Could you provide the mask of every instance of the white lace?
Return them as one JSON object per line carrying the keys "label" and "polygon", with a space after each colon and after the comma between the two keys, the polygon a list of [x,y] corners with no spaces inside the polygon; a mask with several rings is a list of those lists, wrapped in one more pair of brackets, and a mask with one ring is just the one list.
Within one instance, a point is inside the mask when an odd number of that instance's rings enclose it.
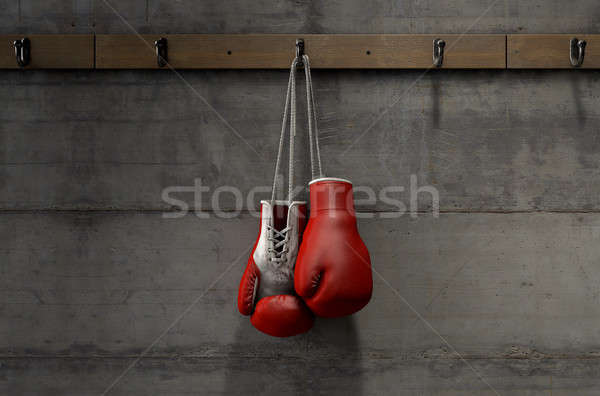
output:
{"label": "white lace", "polygon": [[[293,200],[294,170],[294,139],[296,135],[296,74],[297,66],[300,60],[296,57],[291,64],[286,96],[282,123],[272,191],[271,202],[275,201],[277,195],[279,170],[283,151],[287,121],[289,115],[289,127],[290,131],[289,150],[288,200],[291,204]],[[306,85],[306,93],[310,155],[310,160],[312,179],[324,177],[321,161],[319,138],[319,133],[317,123],[316,105],[312,83],[312,78],[310,66],[310,61],[308,55],[303,55],[302,61],[304,66]]]}
{"label": "white lace", "polygon": [[[310,151],[310,159],[312,178],[314,179],[323,177],[319,141],[319,135],[317,123],[316,104],[314,97],[309,59],[308,55],[303,55],[303,62],[305,71],[306,83],[307,110],[308,120],[309,139]],[[315,165],[313,146],[316,148],[316,153],[318,169],[318,174]]]}
{"label": "white lace", "polygon": [[294,140],[296,133],[296,83],[295,81],[298,58],[295,58],[290,67],[290,75],[289,75],[287,91],[280,137],[278,152],[276,161],[275,172],[272,191],[271,201],[272,203],[276,200],[277,193],[279,170],[282,154],[289,108],[290,122],[289,158],[288,192],[288,200],[291,204],[293,200],[292,192],[293,193],[294,158]]}
{"label": "white lace", "polygon": [[287,247],[289,226],[280,231],[269,225],[267,225],[267,230],[269,234],[268,240],[274,245],[268,248],[269,260],[280,264],[286,260],[286,256],[285,256],[288,251]]}
{"label": "white lace", "polygon": [[[293,200],[294,168],[294,139],[296,135],[296,72],[299,59],[295,58],[291,64],[286,96],[282,123],[271,198],[271,209],[275,207],[275,199],[277,195],[278,177],[284,143],[287,120],[289,114],[289,127],[290,131],[289,146],[288,201],[290,205]],[[306,84],[306,92],[310,153],[310,161],[312,178],[323,177],[319,144],[319,135],[317,125],[316,103],[314,97],[310,67],[310,62],[308,56],[304,55],[302,60],[304,65]],[[268,250],[269,260],[280,265],[286,261],[288,249],[288,236],[289,226],[280,231],[267,224],[269,246]],[[312,148],[316,148],[316,165],[315,162],[315,152]]]}

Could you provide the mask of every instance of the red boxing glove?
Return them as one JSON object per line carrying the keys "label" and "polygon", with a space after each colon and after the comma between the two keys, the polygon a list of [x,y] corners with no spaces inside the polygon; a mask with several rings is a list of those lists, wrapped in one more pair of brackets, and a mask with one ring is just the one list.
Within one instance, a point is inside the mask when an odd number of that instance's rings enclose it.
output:
{"label": "red boxing glove", "polygon": [[294,267],[300,242],[306,223],[306,203],[300,202],[275,201],[273,206],[270,201],[261,201],[260,232],[240,284],[238,295],[238,310],[244,315],[251,315],[251,323],[259,330],[267,334],[278,337],[288,337],[306,332],[313,326],[314,316],[294,291]]}
{"label": "red boxing glove", "polygon": [[333,178],[320,178],[309,183],[311,208],[310,217],[298,255],[295,271],[295,290],[304,300],[309,307],[316,315],[326,317],[338,317],[352,314],[360,310],[369,302],[372,292],[372,273],[369,253],[358,232],[353,202],[352,185],[348,180]]}

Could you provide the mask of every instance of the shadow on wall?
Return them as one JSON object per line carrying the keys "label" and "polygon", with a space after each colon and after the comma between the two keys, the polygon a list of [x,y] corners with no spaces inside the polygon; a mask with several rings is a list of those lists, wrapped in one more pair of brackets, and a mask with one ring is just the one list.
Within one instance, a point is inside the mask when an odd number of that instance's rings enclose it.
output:
{"label": "shadow on wall", "polygon": [[332,394],[363,395],[363,366],[360,351],[360,345],[358,337],[356,321],[353,316],[339,318],[317,318],[315,325],[310,334],[308,353],[312,357],[307,360],[307,383],[310,383],[310,394]]}
{"label": "shadow on wall", "polygon": [[431,91],[432,111],[433,129],[439,129],[440,119],[440,81],[441,77],[439,73],[435,73],[430,76],[432,87]]}
{"label": "shadow on wall", "polygon": [[299,395],[328,394],[341,394],[362,395],[362,368],[355,322],[352,317],[331,319],[317,318],[313,329],[306,334],[294,337],[281,339],[264,335],[252,327],[248,318],[240,317],[240,323],[235,334],[235,339],[230,348],[225,369],[224,395],[249,394],[274,395],[290,394]]}
{"label": "shadow on wall", "polygon": [[582,90],[580,86],[580,79],[578,75],[580,73],[571,73],[570,78],[572,93],[572,98],[575,108],[577,116],[577,126],[580,128],[584,128],[586,123],[586,114],[584,106],[581,100]]}

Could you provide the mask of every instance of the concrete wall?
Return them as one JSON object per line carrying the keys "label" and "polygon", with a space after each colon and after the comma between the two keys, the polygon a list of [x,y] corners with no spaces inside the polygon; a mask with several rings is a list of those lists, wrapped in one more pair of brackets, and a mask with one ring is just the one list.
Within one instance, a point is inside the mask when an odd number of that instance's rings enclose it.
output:
{"label": "concrete wall", "polygon": [[[416,219],[381,201],[369,202],[359,193],[360,231],[370,251],[376,273],[372,303],[355,316],[333,320],[319,319],[311,333],[282,341],[259,333],[236,310],[237,287],[258,224],[245,201],[241,215],[228,219],[211,209],[210,191],[195,202],[190,193],[175,194],[201,214],[166,220],[161,212],[175,213],[160,193],[168,186],[192,186],[196,178],[212,191],[222,185],[236,186],[245,196],[255,186],[269,186],[278,138],[286,71],[184,71],[180,77],[169,71],[0,71],[0,395],[110,395],[270,394],[600,395],[600,136],[600,73],[593,71],[408,71],[314,71],[325,171],[378,191],[387,186],[403,186],[407,190],[394,196],[410,208],[410,175],[439,191],[441,215],[435,219],[429,194],[419,194]],[[48,1],[0,0],[0,33],[131,33],[130,27],[142,33],[433,33],[525,33],[600,32],[600,5],[594,1],[363,1],[115,1],[110,5],[129,23],[129,28],[103,0]],[[226,214],[236,214],[232,196],[222,195],[217,202]],[[299,186],[310,176],[305,162],[299,162]]]}

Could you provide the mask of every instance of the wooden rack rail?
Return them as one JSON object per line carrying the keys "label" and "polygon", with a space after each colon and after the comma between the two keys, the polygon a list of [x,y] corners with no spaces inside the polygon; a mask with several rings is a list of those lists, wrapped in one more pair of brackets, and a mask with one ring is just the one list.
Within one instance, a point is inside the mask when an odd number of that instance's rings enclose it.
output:
{"label": "wooden rack rail", "polygon": [[232,35],[177,34],[167,35],[0,35],[0,68],[7,69],[265,69],[287,69],[295,55],[296,40],[301,38],[313,68],[338,69],[426,69],[431,68],[454,69],[521,69],[600,68],[600,35],[551,34],[547,35],[478,34],[468,35],[438,34],[415,35],[401,34],[338,35],[318,34],[266,34]]}

